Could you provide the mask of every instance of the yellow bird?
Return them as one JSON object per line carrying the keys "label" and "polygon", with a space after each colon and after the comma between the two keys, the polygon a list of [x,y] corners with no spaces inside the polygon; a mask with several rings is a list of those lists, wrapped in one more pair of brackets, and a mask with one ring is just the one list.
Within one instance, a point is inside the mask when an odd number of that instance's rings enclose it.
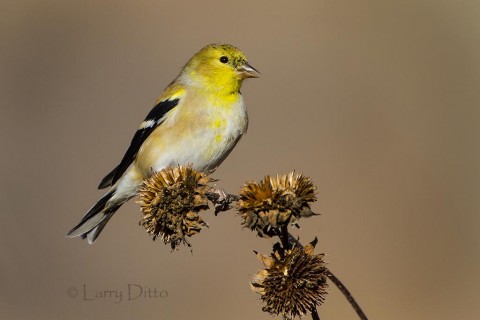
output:
{"label": "yellow bird", "polygon": [[144,179],[150,177],[152,173],[173,165],[192,165],[195,170],[213,172],[230,153],[247,129],[248,119],[246,107],[240,89],[244,79],[259,77],[259,72],[247,62],[246,56],[237,48],[228,44],[211,44],[204,47],[189,60],[175,80],[166,87],[134,135],[130,145],[119,165],[112,170],[100,183],[99,189],[110,187],[109,191],[88,211],[78,224],[68,233],[67,237],[76,237],[80,236],[91,244],[95,241],[109,220],[121,205],[136,195]]}

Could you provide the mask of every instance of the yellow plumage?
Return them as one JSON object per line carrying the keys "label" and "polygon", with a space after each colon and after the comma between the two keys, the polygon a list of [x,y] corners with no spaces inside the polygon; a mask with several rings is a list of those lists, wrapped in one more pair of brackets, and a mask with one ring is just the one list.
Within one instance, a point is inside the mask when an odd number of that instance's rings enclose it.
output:
{"label": "yellow plumage", "polygon": [[212,44],[203,48],[188,61],[177,78],[166,87],[156,102],[155,106],[141,125],[134,137],[130,146],[121,162],[100,184],[100,188],[111,186],[110,191],[89,211],[78,225],[69,232],[70,237],[82,236],[87,238],[89,243],[93,243],[114,212],[125,202],[136,195],[143,180],[153,173],[171,165],[184,165],[191,164],[195,170],[211,172],[215,170],[230,152],[247,129],[248,123],[247,111],[240,90],[243,80],[252,77],[258,77],[258,72],[249,65],[244,54],[236,47],[226,44]]}

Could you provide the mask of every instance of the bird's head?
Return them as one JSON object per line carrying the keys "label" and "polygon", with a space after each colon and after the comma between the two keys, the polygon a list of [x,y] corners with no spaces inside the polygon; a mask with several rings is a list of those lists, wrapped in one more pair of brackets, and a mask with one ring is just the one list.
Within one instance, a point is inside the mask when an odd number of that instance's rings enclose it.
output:
{"label": "bird's head", "polygon": [[182,79],[192,84],[216,91],[225,91],[225,93],[234,93],[238,92],[244,79],[249,78],[255,78],[259,77],[259,73],[255,68],[248,64],[246,57],[238,48],[228,44],[211,44],[204,47],[191,58],[182,71],[181,75]]}

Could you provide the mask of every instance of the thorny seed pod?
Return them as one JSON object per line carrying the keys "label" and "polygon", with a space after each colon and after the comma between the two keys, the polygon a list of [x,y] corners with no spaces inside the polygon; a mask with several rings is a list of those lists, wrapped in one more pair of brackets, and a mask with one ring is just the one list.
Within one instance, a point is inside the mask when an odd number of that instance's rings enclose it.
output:
{"label": "thorny seed pod", "polygon": [[298,220],[302,217],[309,217],[316,214],[311,211],[310,203],[316,201],[315,188],[310,178],[291,172],[285,175],[273,177],[267,176],[259,183],[252,181],[246,183],[239,193],[240,199],[237,203],[237,209],[243,218],[242,225],[256,231],[260,236],[270,237],[278,234],[277,230],[281,227],[289,224],[296,225]]}
{"label": "thorny seed pod", "polygon": [[276,315],[280,314],[286,319],[291,319],[311,312],[324,301],[327,291],[327,281],[325,261],[323,260],[324,254],[319,254],[315,255],[313,251],[317,240],[315,240],[303,248],[297,246],[290,250],[286,250],[277,243],[274,247],[274,252],[270,256],[257,254],[258,258],[264,264],[265,269],[259,271],[252,279],[251,286],[252,290],[260,294],[262,300],[265,304],[263,311]]}
{"label": "thorny seed pod", "polygon": [[209,189],[208,183],[212,180],[204,173],[195,171],[190,167],[177,166],[179,167],[170,167],[158,172],[154,173],[149,179],[145,180],[140,190],[140,203],[143,216],[139,224],[143,226],[149,234],[153,235],[153,241],[159,236],[163,240],[165,244],[170,243],[172,250],[176,249],[182,242],[190,246],[188,242],[185,238],[190,237],[200,232],[201,228],[207,225],[198,214],[202,211],[208,209],[208,201],[205,194]]}

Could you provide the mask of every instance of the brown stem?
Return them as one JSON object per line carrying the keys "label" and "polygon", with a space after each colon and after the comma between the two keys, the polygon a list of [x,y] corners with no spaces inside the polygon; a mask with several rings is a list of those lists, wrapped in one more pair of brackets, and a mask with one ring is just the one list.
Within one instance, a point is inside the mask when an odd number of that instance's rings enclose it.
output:
{"label": "brown stem", "polygon": [[327,269],[327,276],[337,287],[343,294],[345,297],[349,302],[361,320],[368,320],[367,316],[365,314],[352,295],[349,291],[340,280],[340,279],[335,276],[331,271]]}
{"label": "brown stem", "polygon": [[291,245],[290,238],[291,234],[288,231],[288,227],[289,226],[285,225],[281,227],[280,232],[278,235],[281,241],[282,245],[285,250],[289,250],[291,249]]}

